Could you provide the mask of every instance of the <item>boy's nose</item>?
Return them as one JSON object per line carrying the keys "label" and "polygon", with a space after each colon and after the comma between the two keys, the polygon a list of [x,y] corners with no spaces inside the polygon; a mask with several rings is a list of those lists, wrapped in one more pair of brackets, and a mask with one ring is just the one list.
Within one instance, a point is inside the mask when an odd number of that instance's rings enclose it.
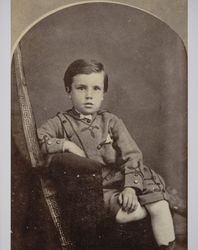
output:
{"label": "boy's nose", "polygon": [[92,99],[92,90],[87,90],[86,93],[86,99]]}

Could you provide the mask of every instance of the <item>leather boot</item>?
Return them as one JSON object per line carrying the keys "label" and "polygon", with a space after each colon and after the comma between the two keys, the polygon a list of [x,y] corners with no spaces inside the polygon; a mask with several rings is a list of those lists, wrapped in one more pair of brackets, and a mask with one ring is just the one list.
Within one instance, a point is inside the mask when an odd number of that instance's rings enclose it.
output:
{"label": "leather boot", "polygon": [[170,241],[168,245],[163,245],[159,246],[159,249],[162,250],[176,250],[176,246],[175,241],[172,241],[171,243]]}

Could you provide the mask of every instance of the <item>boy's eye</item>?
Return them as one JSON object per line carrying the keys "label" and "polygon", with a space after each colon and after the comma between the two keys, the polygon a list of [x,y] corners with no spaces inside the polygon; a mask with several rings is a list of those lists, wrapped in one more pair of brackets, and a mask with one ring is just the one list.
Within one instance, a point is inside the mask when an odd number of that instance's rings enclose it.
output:
{"label": "boy's eye", "polygon": [[100,90],[102,89],[98,86],[94,86],[94,90]]}
{"label": "boy's eye", "polygon": [[84,86],[80,86],[78,87],[77,88],[77,89],[82,90],[86,89],[85,88]]}

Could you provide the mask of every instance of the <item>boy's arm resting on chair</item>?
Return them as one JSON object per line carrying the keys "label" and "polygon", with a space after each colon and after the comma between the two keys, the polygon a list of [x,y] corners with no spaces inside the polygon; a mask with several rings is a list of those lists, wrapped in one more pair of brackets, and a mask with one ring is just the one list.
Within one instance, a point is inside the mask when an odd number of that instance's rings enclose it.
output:
{"label": "boy's arm resting on chair", "polygon": [[96,161],[86,158],[85,157],[84,151],[73,142],[64,137],[62,125],[59,119],[55,116],[55,117],[50,119],[42,125],[37,130],[38,137],[42,153],[49,158],[48,163],[49,168],[50,167],[51,171],[57,174],[62,174],[66,170],[67,172],[76,174],[78,173],[82,173],[86,174],[95,173],[101,170],[103,166],[102,164]]}
{"label": "boy's arm resting on chair", "polygon": [[63,129],[59,119],[55,115],[55,117],[50,119],[46,122],[37,130],[38,134],[39,142],[41,146],[41,149],[44,154],[51,154],[67,152],[73,153],[79,156],[84,157],[85,157],[83,150],[74,143],[64,138],[63,133]]}

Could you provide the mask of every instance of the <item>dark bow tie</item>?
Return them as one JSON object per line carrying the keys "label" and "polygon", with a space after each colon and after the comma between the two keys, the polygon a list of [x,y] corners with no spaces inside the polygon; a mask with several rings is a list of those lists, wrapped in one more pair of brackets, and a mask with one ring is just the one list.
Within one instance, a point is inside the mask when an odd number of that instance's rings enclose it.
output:
{"label": "dark bow tie", "polygon": [[80,119],[82,120],[86,120],[87,122],[91,122],[92,120],[92,115],[91,114],[89,115],[80,114]]}

